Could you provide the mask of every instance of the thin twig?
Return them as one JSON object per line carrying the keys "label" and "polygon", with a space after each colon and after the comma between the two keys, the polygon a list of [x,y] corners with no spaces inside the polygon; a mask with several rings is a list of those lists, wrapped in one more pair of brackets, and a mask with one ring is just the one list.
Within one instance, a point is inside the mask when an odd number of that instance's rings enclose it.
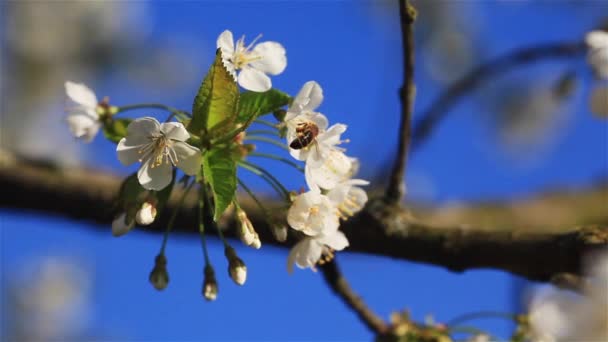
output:
{"label": "thin twig", "polygon": [[403,46],[404,68],[404,86],[400,89],[401,109],[401,119],[399,131],[399,137],[397,153],[385,195],[387,202],[392,203],[396,203],[400,201],[403,196],[405,191],[404,178],[407,165],[408,152],[411,139],[411,121],[416,91],[414,80],[414,68],[415,58],[413,24],[417,13],[408,0],[399,0],[399,5]]}
{"label": "thin twig", "polygon": [[386,333],[388,330],[388,325],[368,307],[364,302],[352,289],[338,267],[336,257],[331,261],[320,266],[319,267],[321,270],[325,280],[330,288],[342,299],[347,306],[355,312],[363,323],[372,331],[379,335]]}
{"label": "thin twig", "polygon": [[545,44],[537,46],[521,48],[483,64],[474,69],[447,88],[414,125],[413,138],[411,149],[412,153],[418,150],[429,137],[441,121],[448,115],[449,111],[459,98],[478,87],[483,82],[517,67],[549,59],[567,59],[578,58],[586,53],[586,46],[581,40],[574,42],[562,42]]}

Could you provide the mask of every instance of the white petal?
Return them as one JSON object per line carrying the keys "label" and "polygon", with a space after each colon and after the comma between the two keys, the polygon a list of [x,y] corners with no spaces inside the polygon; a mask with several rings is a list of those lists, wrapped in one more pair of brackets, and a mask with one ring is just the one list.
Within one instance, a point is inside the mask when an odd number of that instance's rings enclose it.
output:
{"label": "white petal", "polygon": [[601,117],[608,118],[608,85],[604,86],[598,86],[593,89],[590,98],[590,108],[592,113],[596,115]]}
{"label": "white petal", "polygon": [[135,120],[130,123],[127,128],[127,134],[126,138],[131,140],[131,145],[137,144],[141,144],[149,141],[148,138],[152,136],[156,136],[160,134],[160,123],[155,118],[151,117],[144,117]]}
{"label": "white petal", "polygon": [[600,79],[604,79],[608,80],[608,48],[597,49],[591,50],[588,56],[588,62],[591,66],[594,71]]}
{"label": "white petal", "polygon": [[[219,36],[216,43],[217,48],[221,48],[223,55],[223,57],[229,58],[233,53],[234,51],[234,41],[232,32],[229,30],[224,30]],[[229,54],[230,56],[225,56],[224,54]]]}
{"label": "white petal", "polygon": [[112,235],[117,237],[123,235],[127,233],[133,228],[134,224],[134,222],[126,222],[126,213],[123,213],[116,218],[115,218],[113,222],[112,223]]}
{"label": "white petal", "polygon": [[95,136],[100,128],[101,124],[95,119],[88,115],[84,114],[77,114],[73,115],[69,115],[66,120],[72,133],[75,137],[83,139],[86,142],[90,142]]}
{"label": "white petal", "polygon": [[317,237],[318,242],[322,244],[326,245],[335,250],[340,251],[349,246],[348,240],[342,232],[337,230],[331,234]]}
{"label": "white petal", "polygon": [[316,109],[320,105],[323,100],[323,91],[321,87],[317,82],[313,81],[307,81],[303,86],[299,92],[294,99],[290,109],[296,112],[300,112],[305,110],[312,111]]}
{"label": "white petal", "polygon": [[251,66],[265,73],[273,75],[277,75],[283,72],[287,64],[284,47],[280,44],[276,42],[263,42],[254,46],[253,53],[261,57],[261,59],[250,63]]}
{"label": "white petal", "polygon": [[330,127],[327,131],[321,134],[317,137],[317,141],[322,142],[329,145],[337,145],[341,143],[340,136],[347,130],[347,126],[343,124],[335,124]]}
{"label": "white petal", "polygon": [[160,131],[163,132],[168,139],[179,141],[185,141],[189,139],[190,135],[182,123],[176,122],[167,122],[160,125]]}
{"label": "white petal", "polygon": [[184,142],[176,142],[173,146],[174,151],[176,152],[178,161],[176,166],[182,170],[185,174],[190,175],[196,175],[200,169],[201,165],[201,153],[199,149]]}
{"label": "white petal", "polygon": [[245,89],[256,92],[264,92],[269,90],[272,86],[270,78],[262,72],[251,67],[245,67],[238,76],[238,83]]}
{"label": "white petal", "polygon": [[308,115],[309,119],[315,123],[321,132],[325,131],[327,129],[328,125],[328,120],[326,116],[320,113],[314,112]]}
{"label": "white petal", "polygon": [[314,266],[321,256],[323,251],[323,246],[316,241],[312,238],[304,238],[293,247],[288,256],[288,272],[291,273],[293,272],[293,266],[294,262],[299,268],[305,268],[309,267],[314,269]]}
{"label": "white petal", "polygon": [[315,168],[312,163],[307,163],[305,169],[305,177],[310,188],[317,186],[327,190],[334,188],[340,183],[349,177],[352,167],[350,158],[343,153],[337,150],[330,150],[322,165]]}
{"label": "white petal", "polygon": [[593,31],[586,34],[585,39],[587,45],[593,49],[600,48],[608,48],[608,32],[598,30],[594,31]]}
{"label": "white petal", "polygon": [[118,158],[120,162],[124,165],[129,165],[134,163],[138,161],[143,157],[140,151],[144,148],[145,144],[131,144],[133,140],[128,140],[128,138],[122,138],[119,142],[116,149]]}
{"label": "white petal", "polygon": [[96,96],[94,92],[89,88],[85,85],[81,83],[75,83],[68,80],[65,84],[66,93],[70,100],[80,105],[90,108],[94,108],[98,105],[98,101]]}
{"label": "white petal", "polygon": [[159,165],[152,167],[152,160],[145,160],[138,171],[138,179],[143,188],[147,190],[154,190],[158,191],[164,189],[168,185],[169,185],[172,179],[172,172],[173,168],[170,163],[163,163]]}

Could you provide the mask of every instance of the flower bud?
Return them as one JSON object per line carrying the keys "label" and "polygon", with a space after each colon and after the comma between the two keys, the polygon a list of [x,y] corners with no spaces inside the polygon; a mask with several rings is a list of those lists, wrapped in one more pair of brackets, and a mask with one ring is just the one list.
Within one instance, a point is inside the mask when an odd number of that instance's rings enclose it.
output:
{"label": "flower bud", "polygon": [[155,205],[150,202],[144,202],[139,210],[137,211],[135,221],[136,219],[137,224],[142,225],[147,225],[151,224],[154,220],[157,214],[157,210],[155,206]]}
{"label": "flower bud", "polygon": [[167,262],[166,257],[162,254],[158,254],[155,259],[155,265],[149,276],[149,281],[154,287],[156,289],[160,291],[165,289],[168,285],[169,281],[169,278],[166,266]]}
{"label": "flower bud", "polygon": [[279,242],[285,242],[287,238],[288,231],[288,227],[283,223],[276,220],[274,220],[270,222],[271,231],[275,239]]}
{"label": "flower bud", "polygon": [[252,247],[258,249],[261,247],[261,242],[258,235],[253,226],[251,222],[248,218],[245,211],[238,207],[237,208],[236,215],[238,220],[240,224],[240,235],[241,239],[244,244]]}
{"label": "flower bud", "polygon": [[245,283],[247,275],[247,270],[245,265],[243,261],[236,255],[236,251],[232,247],[228,246],[225,249],[225,255],[228,259],[229,263],[228,271],[230,276],[235,283],[239,285],[243,285]]}
{"label": "flower bud", "polygon": [[202,292],[204,298],[208,301],[212,301],[216,300],[218,292],[218,286],[213,268],[211,265],[207,264],[204,270],[204,282]]}
{"label": "flower bud", "polygon": [[134,221],[131,221],[127,222],[127,216],[124,212],[117,217],[116,217],[112,223],[112,235],[116,237],[117,237],[121,236],[127,233],[132,229],[134,225]]}

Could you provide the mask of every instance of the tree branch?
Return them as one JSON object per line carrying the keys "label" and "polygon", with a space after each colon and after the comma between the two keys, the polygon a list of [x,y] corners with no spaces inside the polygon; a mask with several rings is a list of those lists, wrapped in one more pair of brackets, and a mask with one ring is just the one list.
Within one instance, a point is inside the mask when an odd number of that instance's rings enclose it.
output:
{"label": "tree branch", "polygon": [[370,309],[366,305],[360,297],[356,295],[348,283],[345,277],[343,277],[338,267],[336,258],[332,259],[334,260],[319,266],[327,283],[332,290],[344,301],[347,306],[357,314],[359,318],[367,327],[378,335],[382,335],[388,333],[388,325]]}
{"label": "tree branch", "polygon": [[549,59],[569,59],[578,58],[586,53],[586,47],[584,41],[578,41],[574,42],[563,42],[553,43],[519,49],[497,58],[490,61],[477,67],[447,88],[414,125],[412,147],[411,145],[412,152],[418,150],[431,135],[434,130],[443,119],[447,116],[449,111],[459,98],[476,88],[485,81],[489,79],[503,74],[516,67]]}
{"label": "tree branch", "polygon": [[[492,268],[504,270],[534,280],[549,281],[556,275],[564,273],[581,274],[581,260],[586,252],[608,246],[608,185],[602,184],[576,191],[561,191],[539,195],[534,198],[507,202],[478,203],[433,209],[417,209],[415,217],[408,211],[398,205],[389,205],[383,200],[372,200],[364,210],[341,227],[350,241],[349,251],[367,253],[443,266],[456,272],[480,268]],[[62,169],[52,164],[20,159],[3,153],[0,157],[0,207],[33,210],[101,224],[93,226],[110,234],[110,224],[113,218],[115,197],[123,178],[84,168]],[[198,234],[195,197],[190,197],[180,211],[174,231],[178,233]],[[264,243],[276,244],[265,216],[254,204],[243,199],[242,204]],[[166,211],[150,226],[141,230],[162,234],[180,191],[175,191]],[[236,226],[231,218],[224,218],[227,236],[236,236]],[[290,246],[295,241],[289,240],[284,246]]]}
{"label": "tree branch", "polygon": [[389,180],[385,195],[386,199],[389,203],[396,203],[400,201],[405,191],[404,180],[405,172],[407,165],[408,152],[411,139],[411,121],[416,91],[416,87],[414,81],[414,73],[415,55],[413,26],[416,16],[416,10],[411,5],[408,0],[398,0],[399,4],[402,38],[404,65],[403,76],[404,84],[400,90],[401,108],[401,116],[397,149],[397,153]]}

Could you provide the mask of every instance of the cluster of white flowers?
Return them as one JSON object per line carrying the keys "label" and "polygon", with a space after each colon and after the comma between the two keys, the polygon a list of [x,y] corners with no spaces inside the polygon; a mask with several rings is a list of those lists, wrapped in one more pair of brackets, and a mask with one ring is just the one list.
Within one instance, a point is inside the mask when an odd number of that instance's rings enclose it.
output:
{"label": "cluster of white flowers", "polygon": [[343,142],[339,137],[346,131],[346,125],[336,124],[328,128],[328,119],[322,114],[315,111],[323,99],[322,89],[314,80],[305,84],[293,101],[286,114],[285,120],[287,142],[290,147],[290,153],[296,160],[305,161],[305,177],[309,190],[295,198],[288,212],[287,221],[292,228],[303,233],[307,236],[297,243],[290,252],[288,259],[288,271],[292,272],[294,263],[301,268],[309,267],[313,269],[324,253],[331,256],[332,250],[339,251],[348,246],[348,241],[343,233],[339,231],[340,219],[345,220],[362,209],[367,201],[367,193],[358,186],[369,184],[364,180],[350,178],[356,173],[358,166],[357,160],[344,155],[344,149],[338,146]]}
{"label": "cluster of white flowers", "polygon": [[571,291],[559,290],[553,288],[538,292],[531,302],[529,313],[529,319],[531,330],[530,339],[535,342],[599,341],[608,341],[608,250],[599,255],[594,255],[596,262],[588,272],[587,285],[584,289],[582,296]]}

